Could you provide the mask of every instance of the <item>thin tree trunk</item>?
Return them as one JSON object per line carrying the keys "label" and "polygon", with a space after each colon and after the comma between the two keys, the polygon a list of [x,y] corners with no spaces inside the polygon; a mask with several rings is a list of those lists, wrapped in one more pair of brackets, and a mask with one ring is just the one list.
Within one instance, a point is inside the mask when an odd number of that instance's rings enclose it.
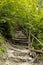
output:
{"label": "thin tree trunk", "polygon": [[35,38],[32,38],[31,47],[32,49],[33,45],[32,47],[34,39]]}
{"label": "thin tree trunk", "polygon": [[28,48],[30,48],[31,41],[30,36],[31,31],[29,30],[28,42]]}
{"label": "thin tree trunk", "polygon": [[42,43],[38,38],[37,40],[37,36],[36,38],[31,32],[32,37],[33,36],[42,46],[43,44],[40,43]]}

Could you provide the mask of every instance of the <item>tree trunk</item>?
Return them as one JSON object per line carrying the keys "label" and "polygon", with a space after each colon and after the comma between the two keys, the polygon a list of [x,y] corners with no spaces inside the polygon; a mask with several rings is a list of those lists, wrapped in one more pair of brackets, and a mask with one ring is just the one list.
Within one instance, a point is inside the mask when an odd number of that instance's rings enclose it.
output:
{"label": "tree trunk", "polygon": [[32,49],[33,47],[33,45],[32,47],[34,39],[35,38],[32,38],[31,47]]}
{"label": "tree trunk", "polygon": [[30,36],[31,31],[29,30],[28,42],[28,49],[29,49],[31,45],[31,41]]}

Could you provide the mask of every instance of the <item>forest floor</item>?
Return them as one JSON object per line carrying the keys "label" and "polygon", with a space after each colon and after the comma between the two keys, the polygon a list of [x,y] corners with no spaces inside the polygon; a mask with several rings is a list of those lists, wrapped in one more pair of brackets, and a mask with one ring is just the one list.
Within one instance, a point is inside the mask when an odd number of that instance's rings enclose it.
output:
{"label": "forest floor", "polygon": [[35,63],[32,62],[33,58],[31,58],[28,54],[29,50],[27,49],[25,48],[27,47],[17,45],[11,46],[13,45],[7,44],[7,52],[3,54],[2,59],[0,57],[0,65],[43,65],[43,61],[39,61]]}

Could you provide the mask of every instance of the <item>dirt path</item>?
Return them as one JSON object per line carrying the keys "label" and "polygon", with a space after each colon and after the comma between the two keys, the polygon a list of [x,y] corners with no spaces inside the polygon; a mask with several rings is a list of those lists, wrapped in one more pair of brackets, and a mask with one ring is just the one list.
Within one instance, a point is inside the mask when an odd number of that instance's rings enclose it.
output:
{"label": "dirt path", "polygon": [[43,65],[43,61],[42,63],[38,62],[40,63],[32,63],[33,58],[29,57],[28,54],[29,50],[23,47],[17,46],[12,47],[11,45],[8,45],[7,53],[3,56],[3,60],[1,62],[0,60],[0,65]]}

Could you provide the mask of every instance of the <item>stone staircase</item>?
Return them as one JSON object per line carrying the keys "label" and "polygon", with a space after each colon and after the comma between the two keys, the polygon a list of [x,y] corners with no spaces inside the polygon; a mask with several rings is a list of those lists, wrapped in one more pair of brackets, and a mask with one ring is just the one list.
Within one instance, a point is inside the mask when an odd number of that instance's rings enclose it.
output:
{"label": "stone staircase", "polygon": [[15,44],[24,45],[28,45],[28,40],[24,33],[21,31],[16,31],[15,36],[15,41],[14,39],[15,43]]}

